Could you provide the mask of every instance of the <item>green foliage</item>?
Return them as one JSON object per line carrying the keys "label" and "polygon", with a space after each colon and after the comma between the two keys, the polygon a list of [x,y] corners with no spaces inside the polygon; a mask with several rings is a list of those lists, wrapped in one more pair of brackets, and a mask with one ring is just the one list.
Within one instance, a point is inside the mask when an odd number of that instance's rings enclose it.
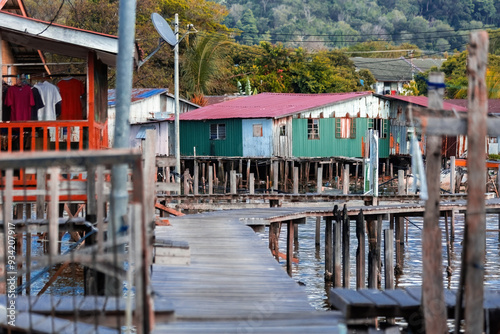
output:
{"label": "green foliage", "polygon": [[192,46],[189,46],[185,52],[181,66],[182,72],[183,91],[188,98],[194,95],[207,95],[221,92],[228,85],[230,73],[229,70],[230,59],[227,55],[227,47],[230,43],[222,34],[198,34]]}

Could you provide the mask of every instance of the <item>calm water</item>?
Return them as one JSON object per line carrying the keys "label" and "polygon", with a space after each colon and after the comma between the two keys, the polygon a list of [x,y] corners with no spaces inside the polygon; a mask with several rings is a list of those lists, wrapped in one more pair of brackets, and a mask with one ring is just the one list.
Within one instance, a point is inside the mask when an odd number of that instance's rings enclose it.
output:
{"label": "calm water", "polygon": [[[321,225],[321,238],[319,251],[315,245],[315,234],[316,218],[308,218],[305,225],[299,225],[299,247],[294,256],[299,259],[299,263],[293,263],[293,279],[304,283],[309,297],[310,304],[317,309],[329,309],[324,280],[324,220]],[[421,238],[423,225],[423,218],[410,218],[408,240],[405,244],[403,274],[395,279],[396,287],[402,287],[412,285],[421,285],[422,273],[422,242]],[[446,245],[444,219],[440,220],[443,233],[442,245],[443,259],[443,278],[445,288],[454,289],[458,287],[464,226],[464,214],[457,214],[455,221],[455,238],[451,248],[451,265],[453,272],[451,277],[447,278],[446,269],[448,262],[446,255]],[[500,244],[498,240],[498,232],[486,232],[486,240],[485,286],[494,289],[500,289]],[[357,245],[357,240],[355,234],[355,221],[351,221],[351,239],[350,243],[351,277],[350,287],[355,289],[355,257]],[[487,230],[498,230],[498,215],[487,215]],[[286,224],[283,224],[280,236],[280,251],[286,254]],[[264,233],[258,233],[262,238],[268,240],[268,230]],[[389,221],[383,221],[383,229],[389,229]],[[286,263],[283,259],[280,261],[286,270]],[[384,280],[382,274],[382,286],[384,286]]]}

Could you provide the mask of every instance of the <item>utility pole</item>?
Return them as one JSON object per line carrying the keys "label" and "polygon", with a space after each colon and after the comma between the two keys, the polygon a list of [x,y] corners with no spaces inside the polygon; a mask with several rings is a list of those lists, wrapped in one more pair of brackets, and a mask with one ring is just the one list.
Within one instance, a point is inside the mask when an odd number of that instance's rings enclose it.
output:
{"label": "utility pole", "polygon": [[178,46],[179,42],[179,26],[178,15],[176,12],[174,22],[174,32],[176,40],[176,44],[174,48],[174,82],[175,90],[174,94],[175,104],[175,118],[174,122],[175,128],[175,155],[176,159],[175,170],[176,173],[175,178],[176,182],[180,183],[180,134],[179,115],[180,111],[179,96],[179,50]]}

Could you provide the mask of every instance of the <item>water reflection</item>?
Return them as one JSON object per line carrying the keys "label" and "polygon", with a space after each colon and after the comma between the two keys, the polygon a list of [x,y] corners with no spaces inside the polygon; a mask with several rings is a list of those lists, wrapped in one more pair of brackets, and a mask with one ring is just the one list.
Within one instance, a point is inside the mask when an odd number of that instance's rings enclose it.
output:
{"label": "water reflection", "polygon": [[[331,286],[324,283],[324,220],[321,224],[320,246],[315,246],[315,234],[316,218],[308,218],[305,224],[300,225],[298,231],[298,240],[300,247],[295,250],[294,257],[299,259],[299,263],[293,263],[292,271],[294,280],[305,284],[305,288],[308,294],[310,304],[317,309],[329,310],[327,292]],[[406,239],[406,227],[405,231],[405,241],[402,265],[403,273],[395,277],[395,287],[402,287],[422,284],[422,238],[423,218],[411,217],[408,223],[408,234]],[[448,277],[446,270],[448,265],[444,218],[439,221],[443,233],[442,244],[443,276],[444,287],[450,289],[457,289],[459,281],[462,246],[464,227],[464,214],[456,214],[455,219],[455,238],[450,241],[450,258],[451,276]],[[485,275],[485,287],[492,289],[500,289],[500,248],[498,226],[498,215],[486,215],[486,252]],[[358,242],[355,233],[355,221],[351,221],[351,246],[350,253],[351,273],[350,288],[354,289],[356,285],[355,260],[357,246]],[[286,224],[283,224],[279,242],[280,252],[286,253]],[[389,229],[389,221],[383,221],[382,229]],[[264,233],[258,234],[267,241],[268,233],[267,228]],[[286,271],[286,260],[280,258],[280,262]],[[384,274],[380,286],[384,286]],[[368,251],[368,240],[364,248]]]}

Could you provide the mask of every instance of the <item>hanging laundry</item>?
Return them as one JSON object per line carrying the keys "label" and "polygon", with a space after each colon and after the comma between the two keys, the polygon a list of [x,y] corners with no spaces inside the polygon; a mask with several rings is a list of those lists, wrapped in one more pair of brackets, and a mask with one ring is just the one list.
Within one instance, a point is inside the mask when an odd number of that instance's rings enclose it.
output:
{"label": "hanging laundry", "polygon": [[60,120],[79,120],[83,119],[83,115],[81,98],[85,92],[85,88],[82,82],[74,78],[67,78],[60,80],[57,84],[62,99],[61,104],[61,111]]}
{"label": "hanging laundry", "polygon": [[56,120],[57,114],[56,107],[58,103],[62,101],[62,97],[61,96],[58,88],[54,85],[47,81],[43,81],[45,82],[37,83],[34,87],[39,91],[45,106],[38,110],[37,120]]}
{"label": "hanging laundry", "polygon": [[25,83],[20,83],[22,84],[9,87],[7,94],[6,101],[6,105],[11,107],[11,121],[25,121],[31,119],[31,107],[35,105],[32,89],[29,85]]}

